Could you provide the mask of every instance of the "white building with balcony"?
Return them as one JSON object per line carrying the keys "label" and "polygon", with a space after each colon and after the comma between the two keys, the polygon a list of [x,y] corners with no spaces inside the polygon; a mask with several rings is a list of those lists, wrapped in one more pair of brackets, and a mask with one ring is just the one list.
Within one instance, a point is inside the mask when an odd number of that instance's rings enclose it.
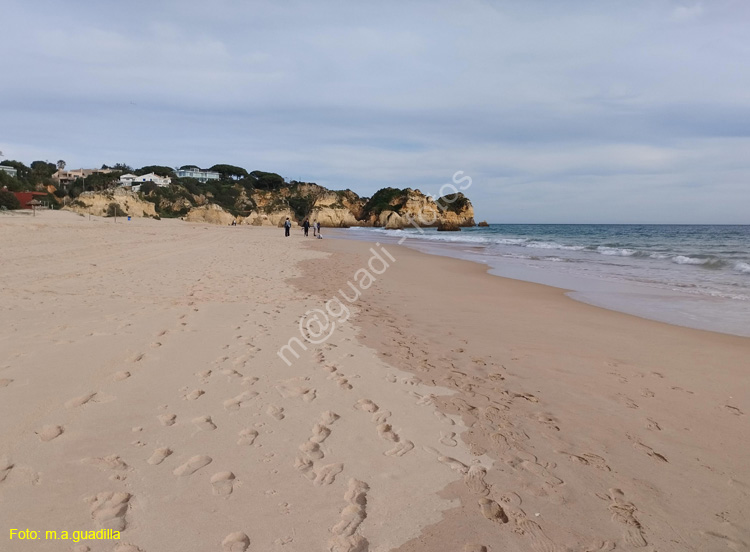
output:
{"label": "white building with balcony", "polygon": [[220,173],[206,170],[202,170],[196,167],[192,167],[187,169],[176,169],[175,173],[178,178],[193,178],[198,180],[203,183],[205,183],[209,180],[220,180]]}

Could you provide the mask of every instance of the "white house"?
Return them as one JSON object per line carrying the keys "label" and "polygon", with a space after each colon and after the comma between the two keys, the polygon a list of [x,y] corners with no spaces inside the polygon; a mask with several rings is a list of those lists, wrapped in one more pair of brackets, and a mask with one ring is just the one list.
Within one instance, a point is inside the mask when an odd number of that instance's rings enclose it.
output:
{"label": "white house", "polygon": [[175,173],[178,178],[194,178],[205,184],[209,180],[220,180],[220,174],[214,171],[202,170],[196,167],[185,169],[176,169]]}
{"label": "white house", "polygon": [[134,186],[136,185],[140,187],[140,185],[146,182],[152,182],[160,187],[165,187],[170,185],[171,181],[171,177],[162,177],[154,173],[150,173],[143,175],[139,176],[135,176],[131,181],[131,185]]}
{"label": "white house", "polygon": [[13,177],[17,177],[17,169],[13,168],[14,167],[4,165],[0,165],[0,170],[5,172],[8,174]]}
{"label": "white house", "polygon": [[137,177],[136,175],[132,174],[124,174],[119,177],[119,182],[121,186],[132,186],[133,182]]}

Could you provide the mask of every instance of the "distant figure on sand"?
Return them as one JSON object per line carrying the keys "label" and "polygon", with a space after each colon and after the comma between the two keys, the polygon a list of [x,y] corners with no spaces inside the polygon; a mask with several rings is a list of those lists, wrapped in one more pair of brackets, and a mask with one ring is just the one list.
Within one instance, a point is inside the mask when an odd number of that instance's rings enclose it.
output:
{"label": "distant figure on sand", "polygon": [[307,238],[310,225],[308,219],[305,219],[303,223],[304,235],[305,236],[306,236]]}
{"label": "distant figure on sand", "polygon": [[316,222],[317,233],[317,237],[318,239],[322,239],[321,231],[320,229],[321,227],[319,222]]}
{"label": "distant figure on sand", "polygon": [[314,221],[312,227],[313,225],[313,235],[316,236],[317,234],[317,221]]}
{"label": "distant figure on sand", "polygon": [[291,224],[289,217],[287,217],[285,222],[284,223],[285,233],[285,237],[289,237],[290,236],[290,232]]}

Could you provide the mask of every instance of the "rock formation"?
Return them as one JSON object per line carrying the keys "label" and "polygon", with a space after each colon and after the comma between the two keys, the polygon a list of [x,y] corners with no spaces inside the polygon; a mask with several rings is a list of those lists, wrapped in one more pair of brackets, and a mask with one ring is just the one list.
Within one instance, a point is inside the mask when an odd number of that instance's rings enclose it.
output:
{"label": "rock formation", "polygon": [[447,221],[441,221],[437,227],[437,231],[459,231],[462,229],[458,225],[453,222]]}
{"label": "rock formation", "polygon": [[117,204],[121,213],[136,217],[156,217],[157,215],[154,204],[143,200],[135,193],[121,189],[115,189],[102,192],[86,192],[82,193],[74,200],[62,208],[68,210],[82,214],[89,214],[97,216],[107,216],[111,203]]}
{"label": "rock formation", "polygon": [[105,216],[112,203],[117,203],[122,213],[133,216],[155,216],[182,217],[187,221],[226,225],[235,220],[240,224],[277,227],[282,225],[288,216],[296,227],[306,218],[312,223],[316,220],[324,227],[372,226],[393,229],[412,227],[434,227],[446,230],[474,225],[474,212],[470,201],[461,193],[441,197],[436,200],[416,189],[387,188],[380,190],[370,198],[362,198],[351,190],[331,191],[316,184],[296,182],[273,189],[256,189],[227,181],[208,188],[188,187],[178,184],[137,193],[121,189],[83,193],[66,208],[77,212]]}

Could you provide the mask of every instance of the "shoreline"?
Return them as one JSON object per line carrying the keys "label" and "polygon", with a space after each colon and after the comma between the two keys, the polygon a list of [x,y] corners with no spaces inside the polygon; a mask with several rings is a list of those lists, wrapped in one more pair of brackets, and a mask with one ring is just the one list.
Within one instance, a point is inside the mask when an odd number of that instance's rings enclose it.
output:
{"label": "shoreline", "polygon": [[[741,436],[750,403],[736,391],[747,384],[750,376],[743,367],[750,352],[750,339],[666,324],[574,301],[557,288],[494,276],[477,263],[421,253],[412,249],[384,244],[396,260],[354,304],[359,340],[378,351],[384,360],[429,385],[452,388],[456,395],[435,399],[435,404],[444,414],[461,415],[461,425],[444,428],[477,455],[489,455],[494,463],[478,468],[483,484],[467,473],[440,493],[462,504],[446,512],[442,520],[396,550],[403,552],[460,550],[469,534],[480,544],[506,550],[597,550],[649,546],[661,551],[704,550],[728,544],[747,542],[746,513],[750,475],[741,460],[750,451]],[[302,263],[307,276],[294,284],[321,297],[332,297],[370,257],[369,242],[329,239],[310,243],[309,248],[330,253],[331,258]],[[480,501],[486,498],[503,508],[509,523],[489,520]],[[325,282],[314,276],[325,272]]]}
{"label": "shoreline", "polygon": [[484,255],[480,249],[470,244],[457,245],[449,242],[441,244],[431,241],[421,240],[419,235],[405,235],[399,240],[389,235],[370,236],[362,234],[353,235],[339,229],[331,229],[330,235],[336,239],[344,239],[374,243],[394,244],[403,241],[404,246],[422,253],[463,260],[484,266],[490,275],[539,284],[563,290],[571,299],[602,308],[672,325],[744,337],[750,337],[748,312],[743,303],[725,298],[685,294],[674,290],[633,281],[625,281],[589,276],[567,274],[553,270],[539,270],[518,263],[518,259],[498,258]]}

